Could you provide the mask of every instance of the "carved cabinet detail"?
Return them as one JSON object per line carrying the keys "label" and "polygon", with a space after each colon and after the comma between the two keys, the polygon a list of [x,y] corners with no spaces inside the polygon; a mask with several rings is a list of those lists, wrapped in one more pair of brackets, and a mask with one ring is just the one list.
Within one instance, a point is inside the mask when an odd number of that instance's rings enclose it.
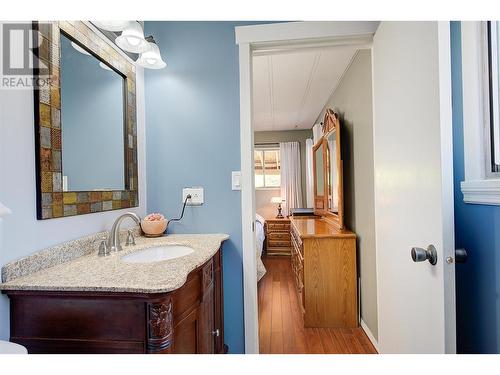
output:
{"label": "carved cabinet detail", "polygon": [[173,324],[172,303],[170,297],[167,301],[156,303],[148,303],[148,352],[151,353],[161,351],[171,346],[171,342],[173,338]]}

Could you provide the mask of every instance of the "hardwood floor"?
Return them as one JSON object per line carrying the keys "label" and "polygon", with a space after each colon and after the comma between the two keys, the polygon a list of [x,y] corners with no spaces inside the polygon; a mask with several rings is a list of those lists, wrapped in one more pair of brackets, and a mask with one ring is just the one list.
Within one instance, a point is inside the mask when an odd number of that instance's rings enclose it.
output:
{"label": "hardwood floor", "polygon": [[258,289],[259,315],[259,337],[261,354],[372,354],[377,353],[362,328],[349,329],[337,328],[304,328],[302,315],[299,310],[298,298],[294,283],[290,261],[290,257],[263,257],[267,272],[263,279],[259,282]]}

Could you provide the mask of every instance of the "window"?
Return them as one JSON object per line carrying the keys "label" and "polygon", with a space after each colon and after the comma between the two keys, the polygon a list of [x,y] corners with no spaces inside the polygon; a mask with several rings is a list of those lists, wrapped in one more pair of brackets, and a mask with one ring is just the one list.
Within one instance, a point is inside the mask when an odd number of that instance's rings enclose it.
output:
{"label": "window", "polygon": [[462,68],[463,120],[464,152],[464,165],[465,179],[461,183],[464,202],[475,204],[500,205],[500,97],[499,93],[500,81],[500,22],[487,22],[465,21],[460,23],[461,62]]}
{"label": "window", "polygon": [[279,188],[281,185],[280,155],[279,148],[264,148],[256,147],[254,151],[255,186],[257,188]]}
{"label": "window", "polygon": [[486,113],[487,120],[485,139],[486,145],[485,149],[486,153],[486,173],[487,177],[500,177],[500,97],[499,93],[500,81],[500,22],[497,21],[493,22],[487,22],[487,70],[485,86],[488,90],[487,97],[489,100],[487,107],[489,113]]}

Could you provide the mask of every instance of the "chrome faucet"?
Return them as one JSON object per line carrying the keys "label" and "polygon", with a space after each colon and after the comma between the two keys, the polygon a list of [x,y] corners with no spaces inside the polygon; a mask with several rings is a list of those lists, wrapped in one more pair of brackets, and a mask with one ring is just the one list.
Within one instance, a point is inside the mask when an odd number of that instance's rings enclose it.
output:
{"label": "chrome faucet", "polygon": [[141,220],[139,216],[131,212],[127,212],[116,219],[113,225],[108,238],[107,243],[107,247],[110,252],[122,251],[122,248],[119,235],[121,222],[128,217],[132,218],[136,223],[136,224],[140,225]]}

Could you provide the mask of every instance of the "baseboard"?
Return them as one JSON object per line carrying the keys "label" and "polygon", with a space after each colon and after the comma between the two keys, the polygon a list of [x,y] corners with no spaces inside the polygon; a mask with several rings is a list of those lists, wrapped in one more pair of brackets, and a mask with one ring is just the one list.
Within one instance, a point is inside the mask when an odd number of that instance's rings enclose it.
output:
{"label": "baseboard", "polygon": [[380,352],[378,342],[375,338],[371,331],[363,320],[362,318],[360,321],[360,323],[362,328],[377,351],[379,354]]}

